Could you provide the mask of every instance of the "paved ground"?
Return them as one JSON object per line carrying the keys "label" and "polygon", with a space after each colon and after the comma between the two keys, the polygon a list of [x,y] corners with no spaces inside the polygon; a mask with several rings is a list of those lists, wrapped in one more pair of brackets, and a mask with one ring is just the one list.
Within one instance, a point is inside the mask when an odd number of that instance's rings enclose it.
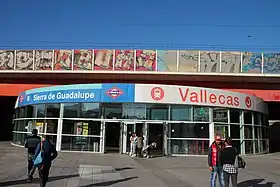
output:
{"label": "paved ground", "polygon": [[[146,159],[133,159],[123,155],[107,155],[80,153],[59,153],[59,157],[55,161],[51,170],[50,181],[47,186],[64,187],[62,186],[73,187],[107,186],[116,187],[137,187],[141,186],[152,187],[202,187],[209,186],[209,173],[207,169],[206,158],[202,157],[174,157]],[[246,169],[240,171],[239,178],[239,186],[265,187],[280,186],[280,154],[272,154],[274,155],[252,156],[244,157],[248,165]],[[24,149],[12,146],[6,142],[0,142],[0,186],[8,186],[12,187],[19,186],[38,186],[38,179],[35,179],[33,184],[26,184],[26,155]],[[36,173],[35,177],[38,177]]]}

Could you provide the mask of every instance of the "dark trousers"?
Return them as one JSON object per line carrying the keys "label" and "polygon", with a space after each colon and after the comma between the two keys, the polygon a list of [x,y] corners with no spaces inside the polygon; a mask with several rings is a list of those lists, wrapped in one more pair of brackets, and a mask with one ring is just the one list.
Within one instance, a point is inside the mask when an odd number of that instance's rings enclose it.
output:
{"label": "dark trousers", "polygon": [[45,165],[41,166],[38,168],[39,172],[40,186],[41,187],[45,187],[48,180],[50,167],[49,165]]}
{"label": "dark trousers", "polygon": [[229,187],[229,179],[231,178],[232,187],[237,187],[237,175],[238,175],[237,173],[233,174],[228,173],[224,171],[224,187]]}
{"label": "dark trousers", "polygon": [[33,166],[33,160],[34,154],[32,153],[28,153],[28,177],[31,178],[32,178],[36,168]]}
{"label": "dark trousers", "polygon": [[142,156],[142,149],[144,148],[141,147],[137,147],[137,154],[139,157]]}

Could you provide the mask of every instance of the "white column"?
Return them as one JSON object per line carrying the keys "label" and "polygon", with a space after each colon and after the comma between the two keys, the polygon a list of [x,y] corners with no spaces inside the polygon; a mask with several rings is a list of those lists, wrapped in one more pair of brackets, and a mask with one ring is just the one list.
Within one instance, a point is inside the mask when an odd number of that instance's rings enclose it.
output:
{"label": "white column", "polygon": [[62,137],[61,137],[63,125],[63,121],[62,117],[63,119],[64,108],[64,104],[60,104],[60,113],[58,122],[57,137],[56,149],[60,151],[61,149],[61,145]]}
{"label": "white column", "polygon": [[243,112],[242,110],[240,117],[240,146],[241,144],[240,150],[240,154],[245,154],[245,149],[244,134],[244,121]]}

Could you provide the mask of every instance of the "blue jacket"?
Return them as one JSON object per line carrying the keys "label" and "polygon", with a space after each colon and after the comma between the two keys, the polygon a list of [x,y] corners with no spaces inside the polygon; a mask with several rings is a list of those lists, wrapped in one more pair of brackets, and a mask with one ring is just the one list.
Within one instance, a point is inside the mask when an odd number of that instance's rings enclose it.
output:
{"label": "blue jacket", "polygon": [[44,165],[48,165],[51,166],[51,162],[58,156],[58,154],[54,146],[50,141],[46,140],[42,141],[38,144],[36,149],[35,152],[34,158],[36,158],[40,152],[41,150],[41,146],[42,142],[43,144],[42,148],[43,152],[42,156],[43,160],[42,164]]}

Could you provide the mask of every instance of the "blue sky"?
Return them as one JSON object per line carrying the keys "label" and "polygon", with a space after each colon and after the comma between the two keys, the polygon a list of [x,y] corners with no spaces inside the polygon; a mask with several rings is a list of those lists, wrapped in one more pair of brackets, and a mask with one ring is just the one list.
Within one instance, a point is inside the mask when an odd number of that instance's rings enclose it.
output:
{"label": "blue sky", "polygon": [[2,19],[0,34],[0,48],[30,49],[41,48],[127,48],[176,49],[205,49],[224,50],[276,51],[280,51],[280,11],[278,11],[280,4],[280,0],[239,0],[233,1],[219,0],[209,1],[203,0],[199,1],[177,0],[145,0],[137,1],[121,0],[117,1],[93,0],[50,0],[46,1],[38,0],[17,0],[13,1],[2,1],[0,15]]}

